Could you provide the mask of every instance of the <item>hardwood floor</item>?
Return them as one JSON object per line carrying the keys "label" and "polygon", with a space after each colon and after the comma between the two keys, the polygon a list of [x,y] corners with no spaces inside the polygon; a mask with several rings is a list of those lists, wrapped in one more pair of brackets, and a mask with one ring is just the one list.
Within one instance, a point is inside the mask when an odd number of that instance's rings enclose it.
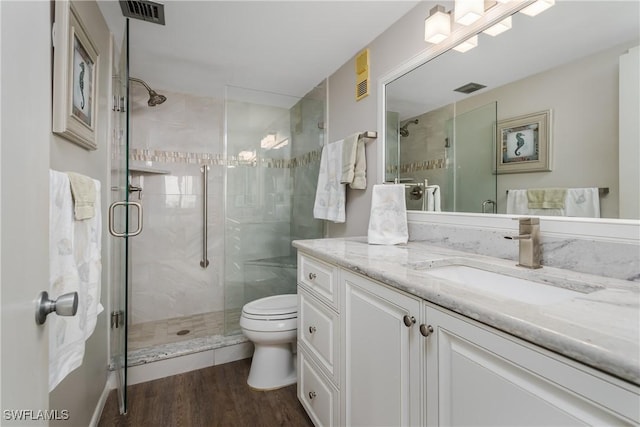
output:
{"label": "hardwood floor", "polygon": [[296,385],[266,392],[253,390],[246,384],[251,358],[203,369],[128,387],[128,414],[123,416],[118,414],[118,407],[116,391],[112,391],[107,401],[98,425],[102,427],[159,427],[180,426],[189,427],[230,426],[237,427],[252,426],[314,426],[296,397]]}

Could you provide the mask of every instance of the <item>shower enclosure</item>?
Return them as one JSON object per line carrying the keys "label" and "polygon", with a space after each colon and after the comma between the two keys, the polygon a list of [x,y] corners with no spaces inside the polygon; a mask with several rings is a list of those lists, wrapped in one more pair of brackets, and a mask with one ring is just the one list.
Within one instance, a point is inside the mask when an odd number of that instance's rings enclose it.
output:
{"label": "shower enclosure", "polygon": [[[166,95],[167,101],[150,109],[148,89],[140,85],[130,85],[130,186],[135,191],[130,197],[143,203],[145,215],[144,232],[130,242],[131,279],[129,289],[129,364],[145,363],[162,355],[170,357],[239,341],[239,313],[246,302],[270,295],[296,292],[296,255],[291,243],[292,239],[322,237],[323,223],[313,219],[312,210],[324,132],[326,87],[323,83],[302,98],[229,87],[223,99],[153,88]],[[204,248],[207,253],[208,265],[202,264]],[[203,218],[205,202],[207,215]],[[208,168],[205,181],[204,168]]]}
{"label": "shower enclosure", "polygon": [[[497,117],[497,102],[492,102],[473,110],[457,114],[455,102],[420,115],[408,118],[401,118],[398,112],[386,111],[386,144],[385,161],[386,165],[385,180],[405,183],[407,210],[424,210],[425,206],[421,189],[425,180],[432,186],[439,186],[441,210],[447,212],[491,213],[496,211],[496,194],[495,141]],[[472,181],[474,186],[463,185]]]}

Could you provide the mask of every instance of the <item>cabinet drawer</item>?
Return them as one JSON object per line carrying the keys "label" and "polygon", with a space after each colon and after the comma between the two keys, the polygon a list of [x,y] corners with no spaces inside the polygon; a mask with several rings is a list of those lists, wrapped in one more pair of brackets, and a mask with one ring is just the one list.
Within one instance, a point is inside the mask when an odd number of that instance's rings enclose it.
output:
{"label": "cabinet drawer", "polygon": [[310,257],[304,254],[298,253],[298,283],[302,284],[313,290],[317,297],[336,309],[338,308],[338,293],[336,288],[337,284],[337,267],[331,265]]}
{"label": "cabinet drawer", "polygon": [[339,365],[339,316],[334,311],[327,307],[312,296],[303,288],[299,288],[299,309],[298,316],[299,320],[298,335],[298,344],[306,347],[310,354],[314,355],[316,360],[325,370],[332,380],[337,382],[338,376],[337,372]]}
{"label": "cabinet drawer", "polygon": [[334,426],[339,424],[339,392],[331,383],[317,368],[307,356],[304,350],[298,353],[298,397],[301,403],[312,420],[315,426]]}

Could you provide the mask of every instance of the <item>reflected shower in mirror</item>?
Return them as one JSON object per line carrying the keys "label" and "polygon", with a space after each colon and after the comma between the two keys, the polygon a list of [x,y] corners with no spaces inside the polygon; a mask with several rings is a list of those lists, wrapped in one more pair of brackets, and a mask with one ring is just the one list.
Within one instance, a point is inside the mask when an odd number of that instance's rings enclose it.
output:
{"label": "reflected shower in mirror", "polygon": [[[552,189],[607,188],[608,192],[594,193],[600,211],[555,209],[529,210],[531,214],[604,217],[609,218],[639,218],[638,196],[640,192],[638,148],[639,71],[640,3],[635,1],[564,1],[535,17],[514,13],[512,29],[496,37],[480,33],[478,47],[465,53],[450,50],[412,70],[386,85],[385,180],[407,183],[407,194],[417,185],[439,186],[441,210],[449,212],[500,213],[521,213],[508,209],[508,190],[524,190],[528,196],[541,196],[531,189]],[[420,210],[427,205],[407,197],[407,209]],[[541,197],[552,197],[552,192],[544,191]],[[591,193],[584,193],[588,203]]]}

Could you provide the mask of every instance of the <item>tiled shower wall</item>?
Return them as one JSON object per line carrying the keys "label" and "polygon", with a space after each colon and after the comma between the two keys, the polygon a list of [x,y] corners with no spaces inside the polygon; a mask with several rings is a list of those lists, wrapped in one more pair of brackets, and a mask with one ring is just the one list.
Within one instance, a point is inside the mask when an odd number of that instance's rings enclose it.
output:
{"label": "tiled shower wall", "polygon": [[[141,202],[144,208],[144,228],[142,234],[130,239],[130,255],[132,284],[129,288],[131,323],[138,323],[224,310],[222,268],[224,259],[223,174],[223,100],[214,99],[164,91],[168,101],[154,107],[147,107],[147,91],[138,85],[131,85],[130,166],[146,166],[168,171],[168,174],[144,174],[132,173],[132,183],[143,187]],[[202,258],[203,200],[202,164],[210,164],[208,187],[209,198],[208,239],[209,268],[202,269],[199,263]],[[129,196],[136,201],[136,192]]]}

